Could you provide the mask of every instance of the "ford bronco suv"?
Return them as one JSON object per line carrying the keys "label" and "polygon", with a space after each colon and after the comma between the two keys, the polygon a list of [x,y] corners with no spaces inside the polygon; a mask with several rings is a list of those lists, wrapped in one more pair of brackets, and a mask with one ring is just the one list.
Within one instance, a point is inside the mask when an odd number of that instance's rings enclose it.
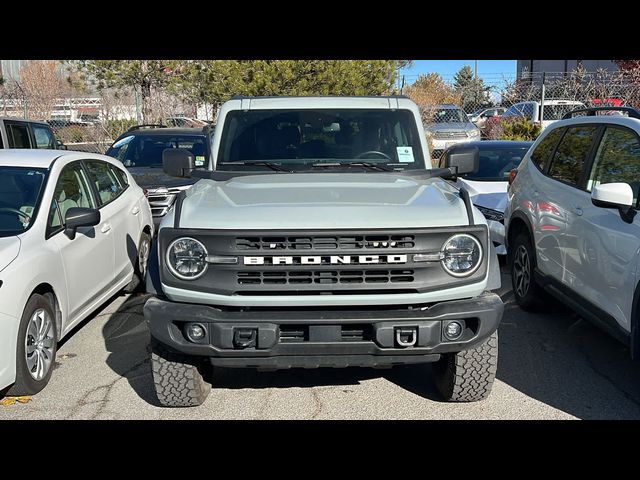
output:
{"label": "ford bronco suv", "polygon": [[178,407],[202,404],[211,390],[211,367],[251,367],[261,369],[336,367],[385,367],[432,362],[436,386],[448,401],[475,401],[489,396],[497,366],[497,328],[503,313],[502,300],[492,291],[501,285],[498,264],[484,216],[471,204],[468,192],[445,181],[478,169],[478,149],[462,150],[449,157],[443,169],[432,166],[418,108],[406,97],[280,97],[272,98],[234,98],[221,106],[207,170],[196,170],[195,158],[188,150],[172,148],[163,153],[164,171],[173,177],[199,176],[196,185],[181,193],[161,223],[148,268],[147,289],[151,295],[143,310],[151,332],[151,365],[159,404]]}

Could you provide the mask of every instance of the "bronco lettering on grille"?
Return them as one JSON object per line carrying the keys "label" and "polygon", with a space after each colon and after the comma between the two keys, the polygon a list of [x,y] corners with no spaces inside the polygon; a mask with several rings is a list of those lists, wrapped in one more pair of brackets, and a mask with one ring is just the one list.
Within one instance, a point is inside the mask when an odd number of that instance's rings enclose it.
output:
{"label": "bronco lettering on grille", "polygon": [[243,257],[243,261],[244,265],[291,265],[295,264],[306,265],[337,264],[372,264],[387,263],[400,264],[407,263],[407,254],[399,255],[365,255],[355,256],[345,255],[341,256],[337,255],[329,256],[274,256],[270,257],[260,256],[249,256]]}

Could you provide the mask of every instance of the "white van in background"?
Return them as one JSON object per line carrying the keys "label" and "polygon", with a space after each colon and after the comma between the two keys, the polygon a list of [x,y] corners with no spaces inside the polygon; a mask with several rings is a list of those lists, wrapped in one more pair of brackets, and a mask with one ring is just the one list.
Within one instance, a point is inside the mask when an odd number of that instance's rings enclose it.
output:
{"label": "white van in background", "polygon": [[544,112],[541,112],[541,103],[536,101],[529,101],[517,103],[513,105],[502,115],[502,119],[513,117],[524,117],[535,123],[540,123],[543,129],[558,120],[562,119],[563,116],[570,111],[582,108],[586,108],[585,104],[579,101],[569,100],[544,100]]}

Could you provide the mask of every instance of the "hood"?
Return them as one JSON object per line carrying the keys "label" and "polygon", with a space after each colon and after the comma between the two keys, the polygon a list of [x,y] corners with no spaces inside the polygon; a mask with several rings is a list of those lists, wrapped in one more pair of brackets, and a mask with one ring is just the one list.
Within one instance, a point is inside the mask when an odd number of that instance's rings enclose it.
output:
{"label": "hood", "polygon": [[0,272],[6,268],[17,257],[20,250],[21,240],[16,236],[9,237],[0,237]]}
{"label": "hood", "polygon": [[508,186],[508,181],[475,181],[464,179],[459,179],[458,184],[465,187],[469,192],[471,201],[475,204],[488,208],[499,211],[504,213],[508,202],[507,192]]}
{"label": "hood", "polygon": [[436,131],[459,131],[463,130],[468,131],[476,130],[478,128],[471,123],[464,123],[456,122],[454,123],[435,123],[427,125],[425,129],[432,133]]}
{"label": "hood", "polygon": [[169,176],[165,174],[161,166],[156,167],[129,167],[128,170],[132,175],[139,186],[143,188],[159,187],[163,186],[168,188],[194,184],[198,180],[193,178],[178,178]]}
{"label": "hood", "polygon": [[[466,211],[455,187],[440,179],[418,179],[403,175],[382,173],[315,173],[311,174],[271,174],[244,176],[221,182],[202,180],[188,190],[182,208],[180,227],[187,228],[240,229],[307,229],[410,228],[463,225],[467,223]],[[172,225],[173,211],[162,222],[163,227]]]}

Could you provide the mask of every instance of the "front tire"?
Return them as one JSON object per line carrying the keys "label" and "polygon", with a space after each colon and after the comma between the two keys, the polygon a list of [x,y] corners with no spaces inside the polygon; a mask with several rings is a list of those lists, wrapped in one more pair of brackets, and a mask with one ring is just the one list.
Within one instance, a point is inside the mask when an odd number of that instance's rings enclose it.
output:
{"label": "front tire", "polygon": [[498,334],[496,330],[484,343],[475,348],[454,353],[443,354],[440,360],[434,364],[433,371],[436,387],[445,400],[453,402],[472,402],[482,400],[489,396],[494,382],[497,369],[498,355]]}
{"label": "front tire", "polygon": [[199,406],[205,401],[211,390],[211,385],[205,381],[202,375],[203,366],[199,359],[170,351],[156,342],[152,342],[151,364],[155,390],[159,403],[166,407],[188,407]]}
{"label": "front tire", "polygon": [[57,351],[57,334],[55,314],[53,306],[47,298],[38,294],[33,294],[28,301],[23,312],[18,332],[17,342],[16,375],[16,380],[13,386],[5,393],[9,396],[33,395],[41,391],[48,383],[51,377]]}
{"label": "front tire", "polygon": [[512,281],[512,287],[516,301],[521,308],[528,311],[537,311],[542,308],[544,299],[547,298],[545,292],[536,282],[534,276],[534,272],[536,265],[536,256],[528,234],[520,233],[516,238],[511,248],[513,249],[510,255],[510,266]]}
{"label": "front tire", "polygon": [[151,237],[146,232],[142,232],[137,251],[136,261],[134,267],[134,273],[131,281],[125,288],[125,292],[131,293],[137,290],[140,286],[144,287],[145,279],[151,247]]}

